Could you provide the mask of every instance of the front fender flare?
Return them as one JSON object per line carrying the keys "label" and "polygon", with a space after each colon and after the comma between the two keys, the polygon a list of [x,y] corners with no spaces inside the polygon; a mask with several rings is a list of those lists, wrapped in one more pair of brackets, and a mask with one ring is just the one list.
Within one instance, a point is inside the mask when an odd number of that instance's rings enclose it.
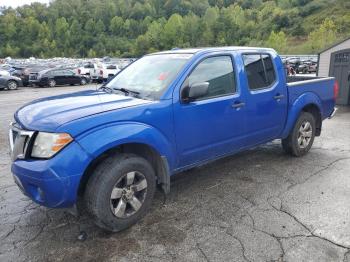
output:
{"label": "front fender flare", "polygon": [[112,123],[107,126],[99,127],[91,130],[78,136],[76,140],[86,151],[94,159],[101,155],[103,153],[110,149],[118,147],[120,145],[130,143],[137,143],[144,144],[149,146],[158,152],[161,157],[166,157],[171,171],[175,165],[175,159],[174,155],[175,149],[167,137],[157,129],[149,125],[143,123],[127,122]]}
{"label": "front fender flare", "polygon": [[281,138],[285,138],[287,137],[294,126],[300,114],[303,109],[304,108],[309,105],[315,105],[319,110],[322,117],[322,109],[321,111],[322,106],[320,98],[314,93],[310,92],[306,92],[299,97],[294,101],[294,103],[289,106],[289,111],[288,116],[285,127],[282,133]]}

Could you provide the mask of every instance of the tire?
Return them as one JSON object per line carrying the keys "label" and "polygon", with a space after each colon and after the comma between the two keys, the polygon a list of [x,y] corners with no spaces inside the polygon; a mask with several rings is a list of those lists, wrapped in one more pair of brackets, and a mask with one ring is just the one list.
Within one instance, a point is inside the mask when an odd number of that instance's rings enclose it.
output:
{"label": "tire", "polygon": [[311,148],[314,141],[316,128],[315,120],[314,116],[310,113],[306,112],[302,112],[295,124],[288,137],[282,140],[282,146],[285,152],[294,156],[299,157],[304,155],[309,152]]}
{"label": "tire", "polygon": [[87,83],[87,82],[86,78],[81,78],[81,80],[80,84],[82,85],[86,85]]}
{"label": "tire", "polygon": [[14,90],[18,89],[18,83],[16,81],[10,80],[9,80],[7,84],[7,89],[10,90]]}
{"label": "tire", "polygon": [[[86,206],[88,212],[93,219],[96,225],[108,231],[117,232],[128,228],[138,222],[147,212],[152,202],[156,187],[155,173],[149,162],[142,158],[132,154],[117,154],[105,159],[96,169],[88,181],[84,196]],[[136,197],[137,201],[134,199]]]}
{"label": "tire", "polygon": [[56,86],[56,81],[52,79],[51,78],[48,82],[48,86],[51,87],[51,88]]}

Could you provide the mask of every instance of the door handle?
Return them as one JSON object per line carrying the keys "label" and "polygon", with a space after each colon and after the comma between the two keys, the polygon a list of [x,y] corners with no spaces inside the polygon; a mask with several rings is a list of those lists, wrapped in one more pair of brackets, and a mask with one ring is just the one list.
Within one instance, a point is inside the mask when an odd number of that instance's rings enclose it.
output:
{"label": "door handle", "polygon": [[237,102],[233,104],[232,103],[232,108],[238,109],[246,105],[245,104],[244,102]]}
{"label": "door handle", "polygon": [[280,100],[285,97],[283,96],[285,95],[278,94],[274,96],[274,99],[276,100]]}

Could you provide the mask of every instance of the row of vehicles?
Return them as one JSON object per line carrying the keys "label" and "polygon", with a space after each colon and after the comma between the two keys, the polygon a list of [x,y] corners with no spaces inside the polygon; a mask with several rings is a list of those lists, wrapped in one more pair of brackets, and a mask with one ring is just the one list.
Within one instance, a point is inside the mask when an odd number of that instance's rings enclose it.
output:
{"label": "row of vehicles", "polygon": [[95,82],[102,83],[107,81],[132,61],[131,59],[115,60],[108,59],[107,61],[95,59],[91,61],[62,60],[52,61],[40,60],[33,62],[32,60],[28,62],[19,61],[11,62],[6,64],[0,65],[0,89],[14,90],[21,86],[53,87],[57,85],[84,85],[91,82]]}
{"label": "row of vehicles", "polygon": [[317,71],[317,58],[313,57],[299,58],[301,57],[286,57],[282,59],[282,60],[289,75],[302,74],[315,74]]}

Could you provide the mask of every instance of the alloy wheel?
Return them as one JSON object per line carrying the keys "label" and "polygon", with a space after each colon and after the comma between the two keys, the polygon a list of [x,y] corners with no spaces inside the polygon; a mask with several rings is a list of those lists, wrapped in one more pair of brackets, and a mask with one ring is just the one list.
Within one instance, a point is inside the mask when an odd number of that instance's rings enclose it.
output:
{"label": "alloy wheel", "polygon": [[114,186],[111,193],[110,202],[111,210],[114,215],[119,218],[126,218],[131,216],[135,214],[142,206],[146,198],[147,190],[147,181],[144,175],[140,172],[136,171],[132,171],[127,173],[122,176]]}
{"label": "alloy wheel", "polygon": [[298,132],[298,144],[300,148],[304,149],[309,145],[312,138],[312,126],[310,122],[308,121],[304,121],[301,125]]}
{"label": "alloy wheel", "polygon": [[8,84],[8,88],[9,90],[13,90],[17,89],[17,83],[13,81],[10,81]]}

